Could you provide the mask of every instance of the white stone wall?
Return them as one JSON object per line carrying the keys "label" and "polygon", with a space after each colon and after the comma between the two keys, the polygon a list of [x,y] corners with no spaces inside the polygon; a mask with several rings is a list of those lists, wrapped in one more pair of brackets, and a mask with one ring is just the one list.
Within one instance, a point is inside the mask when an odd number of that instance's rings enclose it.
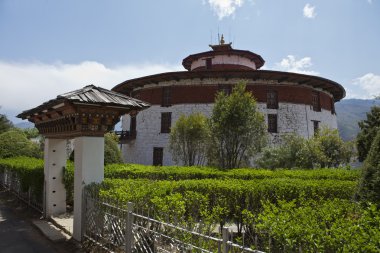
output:
{"label": "white stone wall", "polygon": [[[242,65],[250,68],[254,70],[256,70],[256,66],[254,62],[247,58],[236,55],[217,55],[213,57],[212,58],[212,65],[223,64]],[[199,67],[205,67],[205,59],[210,57],[206,57],[194,61],[191,65],[191,70],[192,70]]]}
{"label": "white stone wall", "polygon": [[[136,139],[122,146],[122,150],[125,162],[130,163],[135,163],[151,165],[153,161],[153,147],[164,147],[163,165],[174,165],[168,147],[169,133],[160,133],[161,127],[161,112],[172,112],[172,127],[181,114],[189,115],[194,112],[203,112],[207,117],[211,115],[213,104],[184,104],[182,105],[174,105],[170,107],[163,107],[155,105],[139,113],[136,118],[137,126],[137,134]],[[337,129],[336,115],[326,110],[319,112],[313,111],[310,105],[283,103],[279,103],[279,109],[267,109],[265,103],[258,103],[259,110],[266,115],[269,114],[277,114],[278,134],[271,134],[271,143],[276,144],[280,139],[280,134],[291,133],[296,133],[309,139],[314,134],[313,120],[319,121],[320,127],[325,125],[333,129]],[[130,124],[130,117],[125,115],[122,119],[122,126],[123,130],[129,130]],[[267,122],[267,116],[265,118]]]}

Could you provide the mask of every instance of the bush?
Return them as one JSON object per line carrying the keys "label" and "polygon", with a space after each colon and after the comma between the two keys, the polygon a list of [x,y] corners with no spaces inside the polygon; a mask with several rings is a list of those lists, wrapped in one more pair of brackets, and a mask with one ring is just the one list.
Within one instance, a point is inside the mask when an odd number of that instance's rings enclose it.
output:
{"label": "bush", "polygon": [[116,134],[112,133],[106,133],[104,137],[105,143],[104,152],[104,164],[122,163],[123,162],[121,152],[119,148],[118,147],[118,138]]}
{"label": "bush", "polygon": [[365,161],[362,170],[362,177],[360,183],[358,194],[362,200],[374,202],[380,206],[380,129],[377,133],[376,137],[373,141],[371,148]]}
{"label": "bush", "polygon": [[42,199],[43,188],[44,176],[44,163],[42,159],[38,159],[29,157],[11,157],[13,158],[0,159],[0,173],[7,170],[15,174],[20,180],[21,188],[25,193],[28,189],[30,187],[34,196],[38,199]]}
{"label": "bush", "polygon": [[178,164],[181,162],[184,166],[203,165],[205,162],[207,151],[207,145],[209,141],[209,130],[207,124],[207,117],[200,113],[193,113],[188,116],[182,115],[180,117],[176,122],[174,126],[171,130],[170,137],[170,143],[169,147],[171,152],[173,156],[173,160]]}
{"label": "bush", "polygon": [[309,139],[304,139],[303,137],[293,134],[283,136],[282,142],[281,146],[265,149],[261,156],[256,162],[259,166],[267,169],[286,168],[300,168],[309,169],[325,167],[337,167],[347,165],[351,160],[354,155],[353,147],[353,143],[349,142],[345,143],[339,136],[338,130],[331,130],[325,127],[323,127],[318,134]]}
{"label": "bush", "polygon": [[[299,204],[294,201],[289,202],[285,201],[281,201],[276,204],[264,202],[262,211],[257,216],[246,210],[244,213],[244,219],[250,231],[258,235],[262,239],[263,243],[262,248],[268,251],[281,252],[379,252],[380,248],[380,230],[378,229],[380,225],[380,211],[376,209],[376,205],[370,205],[367,209],[363,209],[359,204],[346,200],[333,199],[319,202],[306,200]],[[269,237],[273,239],[270,246],[268,242]]]}
{"label": "bush", "polygon": [[20,130],[13,129],[0,134],[0,158],[5,158],[21,156],[25,156],[37,158],[42,158],[42,153],[40,149],[38,144],[34,143],[27,139],[26,135]]}

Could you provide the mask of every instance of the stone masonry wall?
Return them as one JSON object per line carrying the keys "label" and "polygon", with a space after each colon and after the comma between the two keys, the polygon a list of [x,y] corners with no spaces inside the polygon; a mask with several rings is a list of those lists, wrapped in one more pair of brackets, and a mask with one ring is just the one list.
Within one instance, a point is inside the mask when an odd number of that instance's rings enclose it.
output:
{"label": "stone masonry wall", "polygon": [[[181,114],[189,115],[194,112],[203,112],[207,117],[211,115],[213,104],[181,104],[168,107],[163,107],[155,105],[141,112],[137,116],[137,138],[122,146],[122,150],[125,162],[130,163],[137,163],[151,165],[153,161],[153,147],[163,147],[164,152],[163,159],[163,165],[174,165],[168,146],[169,137],[169,133],[160,133],[161,127],[161,112],[172,112],[172,127]],[[331,111],[323,109],[319,112],[313,111],[310,105],[286,103],[279,103],[279,109],[266,109],[266,103],[258,103],[258,107],[261,112],[265,114],[265,118],[267,121],[267,114],[278,114],[278,133],[271,134],[270,141],[275,146],[280,140],[281,134],[290,133],[296,133],[307,138],[309,138],[314,135],[314,130],[313,121],[319,121],[320,126],[325,125],[333,129],[337,129],[336,115],[331,113]],[[122,120],[122,126],[123,130],[129,130],[130,122],[129,116],[124,116]]]}

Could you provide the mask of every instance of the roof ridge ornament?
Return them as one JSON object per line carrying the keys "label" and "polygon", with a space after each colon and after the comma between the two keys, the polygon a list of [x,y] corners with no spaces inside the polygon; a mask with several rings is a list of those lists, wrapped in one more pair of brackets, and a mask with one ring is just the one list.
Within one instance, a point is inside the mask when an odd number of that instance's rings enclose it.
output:
{"label": "roof ridge ornament", "polygon": [[222,33],[220,40],[219,39],[218,44],[214,45],[209,45],[213,50],[214,51],[226,51],[233,50],[232,45],[231,47],[232,43],[233,42],[228,43],[225,43],[224,35]]}
{"label": "roof ridge ornament", "polygon": [[222,33],[219,45],[224,45],[225,43],[224,36]]}

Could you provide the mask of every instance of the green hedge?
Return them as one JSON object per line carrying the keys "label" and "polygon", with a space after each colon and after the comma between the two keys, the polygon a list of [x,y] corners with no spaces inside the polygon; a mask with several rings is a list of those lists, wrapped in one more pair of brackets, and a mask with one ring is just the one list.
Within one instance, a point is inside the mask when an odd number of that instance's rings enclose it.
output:
{"label": "green hedge", "polygon": [[[258,214],[253,213],[245,210],[243,213],[247,234],[256,235],[261,239],[261,249],[270,252],[380,252],[380,210],[374,205],[370,204],[364,208],[358,204],[347,200],[334,199],[323,201],[314,201],[308,200],[298,204],[294,201],[289,202],[281,201],[276,204],[268,202],[264,203],[263,210]],[[273,238],[270,246],[269,242],[269,237]]]}
{"label": "green hedge", "polygon": [[[270,179],[278,179],[282,178],[293,179],[318,180],[356,181],[359,177],[359,170],[331,169],[301,170],[287,170],[283,169],[275,170],[249,169],[235,169],[227,171],[223,171],[208,167],[190,167],[168,166],[157,167],[133,164],[112,164],[105,166],[105,178],[138,179],[165,180],[174,180],[207,179],[221,179],[225,180],[230,179],[247,180]],[[21,157],[17,158],[0,159],[0,168],[7,168],[18,172],[22,180],[23,188],[30,184],[37,193],[42,193],[43,181],[43,160],[33,158]],[[67,192],[67,202],[72,205],[73,196],[74,174],[74,164],[68,161],[64,174],[64,181]]]}
{"label": "green hedge", "polygon": [[197,179],[204,179],[211,178],[226,179],[228,178],[250,180],[254,179],[275,178],[288,178],[311,179],[323,179],[346,180],[357,180],[360,175],[360,170],[332,169],[299,170],[280,169],[276,170],[254,169],[250,168],[240,169],[234,169],[226,171],[208,167],[194,167],[164,166],[160,167],[132,164],[113,164],[105,166],[105,178],[118,178],[131,179],[143,178],[155,180],[174,180]]}
{"label": "green hedge", "polygon": [[0,159],[0,173],[6,170],[10,171],[16,175],[20,180],[21,187],[23,191],[27,191],[30,186],[33,195],[34,194],[37,199],[41,199],[43,193],[44,171],[44,163],[42,159],[38,159],[29,157],[18,157],[16,158],[10,158]]}
{"label": "green hedge", "polygon": [[100,186],[100,190],[101,196],[117,201],[126,202],[131,201],[141,206],[145,205],[150,206],[152,203],[152,199],[178,193],[184,196],[186,192],[195,192],[203,195],[208,202],[208,207],[213,207],[217,205],[227,205],[231,212],[239,206],[239,209],[246,209],[258,212],[261,207],[261,201],[267,200],[274,204],[279,200],[284,200],[311,199],[315,200],[340,198],[341,199],[351,199],[357,187],[357,182],[353,181],[317,180],[310,180],[287,178],[268,178],[266,179],[247,180],[231,179],[206,179],[192,180],[170,181],[165,180],[157,181],[153,181],[145,179],[106,179]]}

